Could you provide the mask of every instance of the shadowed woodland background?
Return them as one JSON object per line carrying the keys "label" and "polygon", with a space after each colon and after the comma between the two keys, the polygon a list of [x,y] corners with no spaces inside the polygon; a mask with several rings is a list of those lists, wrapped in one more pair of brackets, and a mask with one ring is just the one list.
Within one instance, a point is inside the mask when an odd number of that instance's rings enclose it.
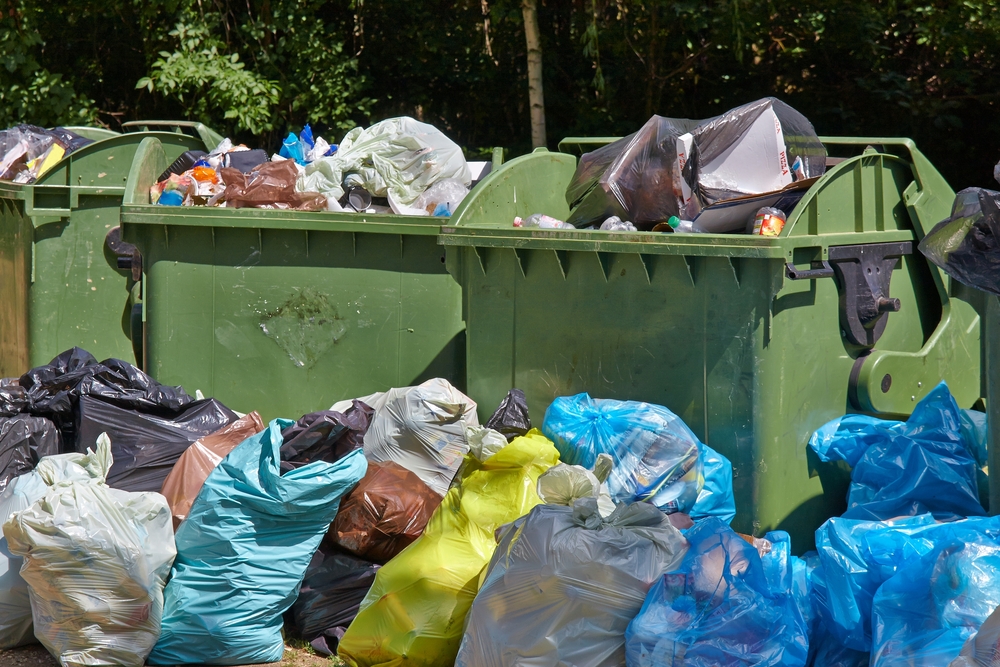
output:
{"label": "shadowed woodland background", "polygon": [[[204,122],[240,140],[276,150],[284,133],[307,122],[333,142],[349,127],[405,113],[440,127],[476,157],[493,145],[507,146],[512,156],[531,150],[525,37],[520,0],[77,0],[6,0],[0,20],[0,122],[44,125],[97,123],[116,130],[123,121],[147,118],[187,118]],[[1000,157],[1000,125],[996,112],[1000,86],[1000,1],[736,0],[697,2],[654,0],[537,0],[542,48],[547,141],[551,149],[567,135],[620,135],[636,130],[651,114],[702,119],[761,96],[776,95],[809,116],[820,134],[912,136],[956,189],[971,185],[997,188],[992,168]]]}

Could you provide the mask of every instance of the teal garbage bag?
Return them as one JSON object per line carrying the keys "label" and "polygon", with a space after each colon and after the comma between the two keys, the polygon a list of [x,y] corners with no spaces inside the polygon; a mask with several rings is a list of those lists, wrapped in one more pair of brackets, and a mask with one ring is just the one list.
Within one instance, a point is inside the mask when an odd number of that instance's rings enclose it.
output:
{"label": "teal garbage bag", "polygon": [[176,536],[178,554],[166,590],[161,636],[148,660],[150,664],[166,665],[183,664],[242,665],[281,661],[283,653],[282,616],[295,601],[307,566],[339,508],[340,499],[363,478],[368,465],[360,449],[333,463],[318,461],[281,475],[280,468],[281,430],[294,424],[291,420],[277,419],[264,431],[239,444],[211,473]]}
{"label": "teal garbage bag", "polygon": [[824,425],[811,437],[810,446],[823,461],[843,460],[852,467],[848,504],[844,518],[871,520],[886,520],[901,516],[913,516],[930,512],[938,518],[949,519],[986,515],[979,498],[976,459],[963,435],[962,414],[943,381],[920,401],[907,422],[884,422],[872,418],[850,415]]}
{"label": "teal garbage bag", "polygon": [[805,667],[808,656],[807,624],[794,595],[794,580],[789,552],[790,542],[771,533],[773,551],[762,558],[756,549],[716,517],[696,523],[686,534],[690,547],[678,569],[662,576],[649,592],[639,613],[630,623],[626,632],[626,667],[747,667]]}
{"label": "teal garbage bag", "polygon": [[933,667],[942,666],[959,657],[964,643],[973,635],[1000,604],[1000,546],[995,533],[981,531],[977,522],[956,522],[943,525],[934,531],[934,548],[920,557],[908,559],[876,592],[873,602],[873,647],[870,667]]}

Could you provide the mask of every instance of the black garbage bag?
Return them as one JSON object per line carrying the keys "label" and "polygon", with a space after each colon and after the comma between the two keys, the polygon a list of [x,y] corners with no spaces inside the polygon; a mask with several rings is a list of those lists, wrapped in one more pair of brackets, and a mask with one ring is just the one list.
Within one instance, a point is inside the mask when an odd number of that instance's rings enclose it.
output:
{"label": "black garbage bag", "polygon": [[306,414],[295,423],[282,431],[283,444],[280,450],[282,473],[320,460],[334,462],[356,449],[362,448],[364,437],[368,430],[374,414],[373,409],[361,401],[354,400],[351,407],[344,412],[328,410]]}
{"label": "black garbage bag", "polygon": [[0,418],[0,495],[4,491],[9,483],[15,478],[33,470],[42,457],[60,453],[60,435],[52,422],[47,419],[25,415]]}
{"label": "black garbage bag", "polygon": [[322,655],[336,655],[338,642],[358,612],[361,603],[374,582],[376,573],[380,566],[325,545],[316,552],[303,580],[297,600],[291,608],[291,620],[297,633]]}
{"label": "black garbage bag", "polygon": [[995,294],[1000,294],[1000,192],[979,188],[968,188],[957,193],[950,217],[939,223],[920,242],[919,249],[928,259],[958,281],[970,286]]}
{"label": "black garbage bag", "polygon": [[205,399],[188,404],[184,409],[171,416],[154,415],[124,408],[90,396],[82,396],[79,401],[79,416],[77,450],[82,452],[95,447],[98,436],[105,431],[111,439],[113,464],[107,477],[107,484],[113,488],[133,492],[160,491],[167,476],[181,455],[193,442],[226,426],[239,417],[215,399]]}
{"label": "black garbage bag", "polygon": [[515,388],[510,390],[497,409],[489,419],[485,426],[499,432],[506,437],[509,443],[515,438],[526,435],[531,428],[531,423],[525,395],[522,390]]}
{"label": "black garbage bag", "polygon": [[18,384],[19,378],[4,378],[0,380],[0,416],[7,417],[12,417],[23,412],[27,411],[30,404],[30,400],[27,391]]}

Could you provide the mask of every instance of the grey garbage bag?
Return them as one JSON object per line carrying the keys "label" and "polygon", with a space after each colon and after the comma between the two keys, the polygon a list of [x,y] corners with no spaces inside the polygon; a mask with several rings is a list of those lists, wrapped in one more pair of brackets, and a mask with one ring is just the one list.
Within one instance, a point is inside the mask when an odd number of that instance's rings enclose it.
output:
{"label": "grey garbage bag", "polygon": [[609,518],[601,519],[595,497],[577,499],[573,506],[539,505],[505,532],[488,568],[484,584],[473,602],[455,667],[513,666],[526,664],[571,665],[578,667],[609,667],[625,664],[625,630],[642,606],[648,589],[666,572],[679,565],[686,550],[686,541],[661,510],[645,502],[619,506]]}

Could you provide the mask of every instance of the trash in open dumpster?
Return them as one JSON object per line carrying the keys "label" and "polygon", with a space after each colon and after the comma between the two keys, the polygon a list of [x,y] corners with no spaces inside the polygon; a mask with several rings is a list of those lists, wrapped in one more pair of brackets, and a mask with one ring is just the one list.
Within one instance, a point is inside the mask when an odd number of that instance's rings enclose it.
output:
{"label": "trash in open dumpster", "polygon": [[337,655],[356,667],[406,663],[416,666],[435,667],[454,662],[462,637],[464,621],[478,589],[482,573],[496,549],[495,531],[501,526],[522,516],[540,502],[535,489],[538,477],[558,461],[558,453],[549,440],[535,430],[525,436],[517,438],[488,459],[464,467],[461,483],[449,491],[418,539],[378,571],[374,585],[362,603],[360,611],[340,642]]}
{"label": "trash in open dumpster", "polygon": [[21,124],[0,132],[0,178],[20,183],[32,183],[52,168],[65,156],[93,142],[65,128],[59,127],[49,130],[37,126]]}
{"label": "trash in open dumpster", "polygon": [[16,478],[34,469],[41,458],[59,453],[60,445],[60,435],[52,422],[44,418],[25,415],[18,415],[11,417],[0,417],[0,494]]}
{"label": "trash in open dumpster", "polygon": [[107,432],[111,439],[114,462],[107,476],[107,484],[114,488],[129,491],[161,491],[165,480],[180,457],[195,441],[224,427],[238,419],[236,414],[214,399],[206,399],[187,404],[182,410],[169,416],[161,416],[121,408],[90,396],[81,396],[78,406],[78,418],[77,451],[83,451],[92,446],[100,432]]}
{"label": "trash in open dumpster", "polygon": [[[32,615],[27,584],[21,576],[20,569],[23,562],[21,558],[10,553],[6,539],[0,531],[0,649],[10,648],[37,641],[33,632]],[[0,495],[0,522],[6,522],[12,515],[25,509],[46,494],[48,487],[37,472],[33,471],[13,479]]]}
{"label": "trash in open dumpster", "polygon": [[374,582],[376,573],[381,566],[359,558],[323,544],[317,551],[305,575],[296,601],[291,608],[293,624],[300,637],[309,642],[316,652],[325,655],[335,655],[340,639],[356,615],[362,601]]}
{"label": "trash in open dumpster", "polygon": [[662,511],[647,503],[620,504],[607,519],[601,516],[595,491],[576,499],[571,506],[539,504],[505,531],[470,610],[455,667],[518,666],[528,662],[581,667],[611,667],[625,663],[625,630],[642,606],[650,586],[666,572],[677,567],[687,548],[687,542]]}
{"label": "trash in open dumpster", "polygon": [[343,499],[336,518],[330,528],[327,541],[366,560],[381,563],[387,562],[420,536],[432,514],[441,503],[441,497],[420,480],[415,474],[390,461],[369,463],[366,475]]}
{"label": "trash in open dumpster", "polygon": [[[543,424],[543,432],[557,445],[563,462],[591,468],[600,453],[610,454],[615,464],[608,481],[611,497],[617,504],[642,500],[650,502],[668,513],[678,511],[700,516],[716,515],[729,522],[735,514],[732,486],[732,468],[728,460],[701,443],[681,419],[665,407],[642,402],[592,398],[586,393],[570,397],[558,397],[548,407]],[[712,476],[707,495],[700,495],[706,483],[705,464],[709,459],[713,465],[707,472]]]}
{"label": "trash in open dumpster", "polygon": [[[788,562],[787,558],[776,564],[780,572],[769,575],[757,550],[716,517],[697,523],[685,535],[691,545],[678,569],[662,575],[649,592],[641,610],[628,627],[626,634],[626,660],[628,667],[658,667],[664,665],[691,667],[734,667],[748,665],[759,667],[805,667],[808,654],[806,621],[796,603],[791,572],[780,571]],[[787,539],[772,544],[787,550]]]}
{"label": "trash in open dumpster", "polygon": [[277,662],[283,657],[282,614],[290,608],[311,558],[336,514],[341,497],[363,477],[367,464],[361,451],[354,451],[335,463],[319,461],[281,475],[280,466],[281,431],[293,422],[280,419],[272,421],[266,430],[244,441],[219,463],[209,475],[176,536],[178,556],[165,592],[162,634],[149,659],[150,664],[212,664],[233,665]]}
{"label": "trash in open dumpster", "polygon": [[929,260],[962,283],[995,294],[1000,294],[1000,192],[977,188],[968,188],[957,193],[950,217],[939,223],[920,241],[919,249]]}
{"label": "trash in open dumpster", "polygon": [[263,431],[265,426],[257,412],[252,412],[208,435],[200,438],[185,450],[167,476],[163,483],[161,492],[165,497],[171,509],[175,531],[186,518],[206,479],[215,468],[231,451],[245,440]]}
{"label": "trash in open dumpster", "polygon": [[860,415],[849,415],[832,421],[819,428],[810,439],[810,446],[823,462],[842,460],[852,467],[848,506],[843,518],[882,520],[931,512],[940,518],[978,516],[986,513],[979,500],[976,460],[963,435],[960,410],[943,381],[920,401],[906,422],[885,421]]}
{"label": "trash in open dumpster", "polygon": [[112,464],[112,446],[106,435],[98,439],[96,452],[64,454],[43,458],[35,470],[48,487],[43,497],[5,522],[3,529],[11,553],[25,559],[20,573],[29,586],[35,636],[66,666],[103,665],[142,666],[159,635],[164,583],[175,554],[169,507],[159,493],[131,493],[109,488],[103,481]]}
{"label": "trash in open dumpster", "polygon": [[363,447],[364,438],[375,412],[369,406],[359,401],[353,401],[342,412],[331,410],[320,411],[304,415],[294,424],[282,431],[283,444],[280,450],[282,471],[286,471],[303,466],[313,461],[320,460],[335,462],[352,451]]}
{"label": "trash in open dumpster", "polygon": [[[444,379],[436,378],[427,381],[416,387],[397,388],[357,399],[375,410],[375,415],[364,438],[364,454],[370,461],[393,461],[414,473],[435,492],[443,496],[447,491],[469,448],[464,428],[479,425],[475,402]],[[341,401],[330,409],[341,412],[351,405],[351,401]]]}

